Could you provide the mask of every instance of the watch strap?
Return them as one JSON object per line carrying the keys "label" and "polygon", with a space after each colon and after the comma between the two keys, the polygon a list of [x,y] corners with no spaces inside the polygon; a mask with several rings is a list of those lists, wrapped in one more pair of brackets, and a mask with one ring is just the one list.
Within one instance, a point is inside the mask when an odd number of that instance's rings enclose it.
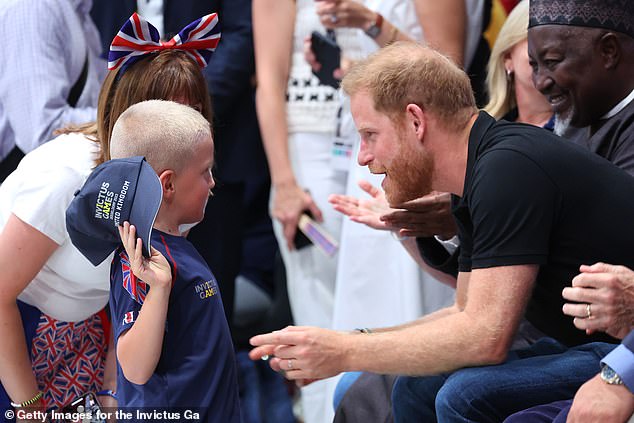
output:
{"label": "watch strap", "polygon": [[384,18],[383,17],[380,13],[376,12],[376,17],[374,23],[368,28],[364,31],[365,33],[373,39],[377,38],[381,32],[382,27]]}
{"label": "watch strap", "polygon": [[608,384],[613,385],[623,385],[624,383],[620,376],[607,364],[603,364],[601,368],[600,376],[602,380]]}

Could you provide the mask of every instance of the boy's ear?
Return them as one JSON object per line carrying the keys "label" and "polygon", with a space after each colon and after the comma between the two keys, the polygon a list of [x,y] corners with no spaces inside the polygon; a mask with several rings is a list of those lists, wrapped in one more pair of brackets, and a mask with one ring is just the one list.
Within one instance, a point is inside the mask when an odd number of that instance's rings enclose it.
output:
{"label": "boy's ear", "polygon": [[163,199],[169,201],[173,197],[175,189],[174,186],[175,174],[174,170],[169,169],[162,171],[159,175],[159,179],[161,183],[163,191]]}

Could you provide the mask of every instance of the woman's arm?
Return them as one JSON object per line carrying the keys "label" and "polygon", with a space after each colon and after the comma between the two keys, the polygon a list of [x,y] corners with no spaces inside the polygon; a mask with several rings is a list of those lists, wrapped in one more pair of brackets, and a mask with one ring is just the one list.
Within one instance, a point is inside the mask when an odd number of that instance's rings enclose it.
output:
{"label": "woman's arm", "polygon": [[467,25],[467,21],[465,0],[444,0],[440,1],[418,0],[414,0],[415,5],[420,24],[423,29],[425,42],[430,46],[448,56],[457,64],[462,68],[464,65],[464,55]]}
{"label": "woman's arm", "polygon": [[290,248],[294,247],[293,240],[301,213],[308,209],[316,220],[321,220],[321,212],[308,193],[298,186],[290,161],[288,147],[288,128],[286,116],[286,92],[290,68],[295,16],[295,2],[291,0],[253,0],[253,26],[257,80],[256,103],[258,118],[271,176],[273,191],[272,216],[281,222],[284,228],[284,235]]}
{"label": "woman's arm", "polygon": [[[0,299],[0,355],[0,379],[12,402],[19,403],[32,399],[39,390],[34,376],[26,345],[22,320],[16,302],[18,296],[27,286],[39,272],[50,257],[58,247],[56,243],[45,235],[15,216],[11,214],[4,228],[0,234]],[[33,406],[43,406],[41,400]]]}
{"label": "woman's arm", "polygon": [[[358,28],[365,31],[377,22],[378,13],[368,8],[358,1],[350,0],[321,0],[316,2],[316,10],[322,24],[328,29],[343,28]],[[382,17],[382,23],[380,27],[380,31],[374,40],[380,48],[397,41],[415,41],[400,30],[388,20]]]}

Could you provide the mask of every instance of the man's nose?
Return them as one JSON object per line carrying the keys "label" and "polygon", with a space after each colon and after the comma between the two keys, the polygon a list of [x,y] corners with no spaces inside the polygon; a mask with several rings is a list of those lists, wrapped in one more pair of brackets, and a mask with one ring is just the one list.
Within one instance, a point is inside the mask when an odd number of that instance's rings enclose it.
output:
{"label": "man's nose", "polygon": [[366,142],[362,141],[361,140],[360,148],[357,159],[358,160],[358,164],[362,166],[367,166],[373,159],[373,155],[368,147]]}
{"label": "man's nose", "polygon": [[532,73],[532,78],[535,88],[543,94],[547,94],[553,85],[553,81],[551,77],[542,71],[537,71]]}

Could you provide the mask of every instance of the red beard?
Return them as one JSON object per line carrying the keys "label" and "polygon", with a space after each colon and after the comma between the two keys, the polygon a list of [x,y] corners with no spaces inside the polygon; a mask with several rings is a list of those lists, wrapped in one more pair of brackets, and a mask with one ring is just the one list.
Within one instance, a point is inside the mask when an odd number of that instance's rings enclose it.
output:
{"label": "red beard", "polygon": [[389,166],[388,175],[382,185],[385,191],[387,199],[391,207],[395,207],[403,203],[423,196],[432,191],[431,185],[434,159],[427,151],[413,149],[401,138],[400,147],[396,157]]}

